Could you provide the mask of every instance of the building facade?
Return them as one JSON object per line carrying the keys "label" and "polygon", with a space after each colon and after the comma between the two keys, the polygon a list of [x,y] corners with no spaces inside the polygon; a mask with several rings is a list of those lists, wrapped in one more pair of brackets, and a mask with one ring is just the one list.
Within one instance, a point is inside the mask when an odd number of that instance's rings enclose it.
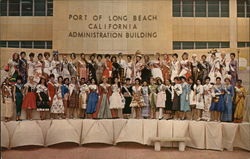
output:
{"label": "building facade", "polygon": [[7,60],[13,52],[18,52],[22,51],[40,53],[47,51],[57,50],[61,53],[68,54],[73,52],[90,54],[92,53],[115,54],[121,52],[129,54],[139,50],[147,54],[153,54],[157,52],[164,53],[181,53],[185,51],[191,53],[195,53],[199,55],[206,53],[212,48],[216,48],[227,53],[234,52],[238,53],[242,68],[249,66],[249,62],[250,32],[249,33],[250,4],[250,0],[135,0],[64,0],[1,0],[0,33],[1,49],[1,68],[5,65]]}

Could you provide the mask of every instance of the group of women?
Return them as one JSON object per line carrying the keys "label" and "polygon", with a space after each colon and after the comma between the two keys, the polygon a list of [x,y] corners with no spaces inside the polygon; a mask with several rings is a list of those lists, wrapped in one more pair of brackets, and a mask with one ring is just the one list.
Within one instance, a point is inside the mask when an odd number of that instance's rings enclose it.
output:
{"label": "group of women", "polygon": [[207,55],[202,55],[200,60],[194,53],[189,60],[189,54],[185,52],[179,61],[178,54],[164,54],[156,53],[154,57],[143,55],[139,50],[133,55],[127,55],[125,61],[125,55],[121,54],[111,56],[109,53],[104,56],[100,54],[92,54],[88,57],[82,52],[78,59],[75,53],[70,54],[69,58],[65,55],[61,55],[57,52],[50,53],[46,52],[43,54],[39,53],[36,58],[34,53],[29,53],[29,58],[27,61],[25,52],[18,53],[14,53],[5,68],[8,75],[2,85],[2,101],[5,108],[5,120],[8,121],[12,119],[14,110],[16,110],[16,120],[20,120],[21,110],[26,110],[26,118],[32,121],[32,112],[35,110],[39,112],[42,120],[49,118],[55,119],[60,118],[91,118],[98,119],[121,118],[182,119],[214,121],[241,122],[243,118],[244,102],[246,95],[246,89],[242,86],[242,82],[238,77],[238,64],[234,53],[230,53],[230,59],[227,59],[226,54],[219,54],[213,51]]}

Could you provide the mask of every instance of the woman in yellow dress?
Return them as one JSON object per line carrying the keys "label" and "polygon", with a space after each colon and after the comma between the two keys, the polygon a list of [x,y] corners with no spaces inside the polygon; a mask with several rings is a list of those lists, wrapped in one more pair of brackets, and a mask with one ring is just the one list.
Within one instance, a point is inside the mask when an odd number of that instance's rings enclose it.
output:
{"label": "woman in yellow dress", "polygon": [[244,106],[246,94],[246,90],[242,85],[242,80],[238,80],[236,83],[235,92],[236,90],[236,97],[235,102],[236,108],[234,114],[234,122],[238,122],[236,123],[242,122],[244,111],[243,113],[244,109]]}

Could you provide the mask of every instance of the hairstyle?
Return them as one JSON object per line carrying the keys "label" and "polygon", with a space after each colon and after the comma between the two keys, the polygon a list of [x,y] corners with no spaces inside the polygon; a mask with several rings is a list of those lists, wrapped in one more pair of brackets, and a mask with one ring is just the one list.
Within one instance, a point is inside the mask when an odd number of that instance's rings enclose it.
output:
{"label": "hairstyle", "polygon": [[205,79],[206,81],[207,79],[211,80],[211,78],[207,76]]}
{"label": "hairstyle", "polygon": [[165,83],[167,80],[171,85],[172,83],[171,79],[166,79]]}
{"label": "hairstyle", "polygon": [[175,53],[171,56],[174,57],[178,58],[178,54],[176,53]]}
{"label": "hairstyle", "polygon": [[131,81],[131,79],[130,78],[126,78],[125,81]]}
{"label": "hairstyle", "polygon": [[111,62],[114,58],[116,61],[117,57],[116,56],[112,56],[111,58]]}
{"label": "hairstyle", "polygon": [[203,58],[203,57],[206,58],[208,57],[205,55],[200,56]]}
{"label": "hairstyle", "polygon": [[182,76],[180,78],[182,81],[184,78],[185,82],[187,80],[186,77]]}
{"label": "hairstyle", "polygon": [[50,53],[48,52],[44,52],[44,57],[49,56],[50,58]]}
{"label": "hairstyle", "polygon": [[216,82],[219,78],[220,81],[222,79],[220,77],[216,77]]}
{"label": "hairstyle", "polygon": [[163,83],[161,78],[157,78],[157,80],[156,78],[158,85],[160,81],[162,85],[162,83]]}
{"label": "hairstyle", "polygon": [[226,83],[227,79],[230,83],[232,81],[228,78],[225,78],[224,80]]}
{"label": "hairstyle", "polygon": [[40,53],[36,56],[39,57],[43,57],[42,53]]}
{"label": "hairstyle", "polygon": [[57,78],[59,82],[60,77],[63,81],[63,77],[61,76],[60,76]]}
{"label": "hairstyle", "polygon": [[243,80],[239,79],[235,82],[242,84],[242,81]]}
{"label": "hairstyle", "polygon": [[63,83],[64,85],[67,80],[69,81],[69,78],[65,78],[63,79]]}
{"label": "hairstyle", "polygon": [[26,52],[22,51],[23,52],[20,52],[21,57],[22,55],[26,55]]}
{"label": "hairstyle", "polygon": [[123,55],[121,51],[119,54],[118,52],[118,57]]}
{"label": "hairstyle", "polygon": [[108,53],[107,55],[106,53],[105,58],[109,57],[110,59],[110,55]]}
{"label": "hairstyle", "polygon": [[41,76],[39,83],[40,84],[41,84],[43,79],[45,81],[44,84],[47,88],[47,86],[46,79],[42,77]]}
{"label": "hairstyle", "polygon": [[103,56],[100,54],[98,54],[97,57],[98,59],[100,56],[101,60]]}
{"label": "hairstyle", "polygon": [[97,56],[96,55],[96,53],[92,53],[90,56],[90,58],[93,57]]}
{"label": "hairstyle", "polygon": [[188,56],[188,53],[186,52],[185,51],[182,55],[182,57],[186,55]]}
{"label": "hairstyle", "polygon": [[49,78],[55,78],[55,75],[54,74],[50,74]]}
{"label": "hairstyle", "polygon": [[35,55],[35,54],[31,52],[29,55],[29,57],[34,57]]}
{"label": "hairstyle", "polygon": [[128,56],[126,57],[131,59],[133,57],[130,55],[126,55]]}
{"label": "hairstyle", "polygon": [[236,56],[235,53],[230,53],[230,56],[234,56],[235,57]]}
{"label": "hairstyle", "polygon": [[[12,56],[12,60],[14,61],[15,60],[16,62],[19,60],[19,54],[18,53],[14,53]],[[14,58],[16,54],[17,55],[17,59],[16,60]]]}
{"label": "hairstyle", "polygon": [[85,56],[85,55],[86,54],[82,53],[81,52],[80,57]]}
{"label": "hairstyle", "polygon": [[22,76],[18,75],[16,80],[19,81],[17,80],[21,80],[22,83],[23,79]]}
{"label": "hairstyle", "polygon": [[72,57],[76,58],[76,54],[75,53],[71,53],[70,55],[71,59]]}
{"label": "hairstyle", "polygon": [[89,78],[90,84],[92,84],[92,80],[94,80],[96,85],[97,82],[95,78],[91,78],[90,80]]}
{"label": "hairstyle", "polygon": [[139,82],[140,85],[141,81],[139,78],[137,78],[134,80]]}
{"label": "hairstyle", "polygon": [[178,77],[174,77],[174,80],[178,80],[179,82],[180,78]]}

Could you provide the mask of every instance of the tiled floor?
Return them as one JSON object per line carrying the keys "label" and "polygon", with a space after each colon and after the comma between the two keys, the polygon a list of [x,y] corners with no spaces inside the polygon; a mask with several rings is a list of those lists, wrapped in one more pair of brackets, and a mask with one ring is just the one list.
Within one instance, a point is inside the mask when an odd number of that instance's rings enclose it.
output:
{"label": "tiled floor", "polygon": [[195,149],[187,148],[185,152],[179,152],[177,148],[163,148],[161,152],[155,152],[153,147],[145,146],[133,143],[122,143],[115,146],[106,145],[102,144],[93,144],[85,145],[80,147],[75,144],[69,144],[64,143],[64,144],[55,145],[50,147],[45,148],[35,147],[26,147],[7,150],[2,151],[2,159],[86,159],[146,159],[250,159],[250,152],[242,150],[237,149],[232,152],[226,151],[200,150]]}

